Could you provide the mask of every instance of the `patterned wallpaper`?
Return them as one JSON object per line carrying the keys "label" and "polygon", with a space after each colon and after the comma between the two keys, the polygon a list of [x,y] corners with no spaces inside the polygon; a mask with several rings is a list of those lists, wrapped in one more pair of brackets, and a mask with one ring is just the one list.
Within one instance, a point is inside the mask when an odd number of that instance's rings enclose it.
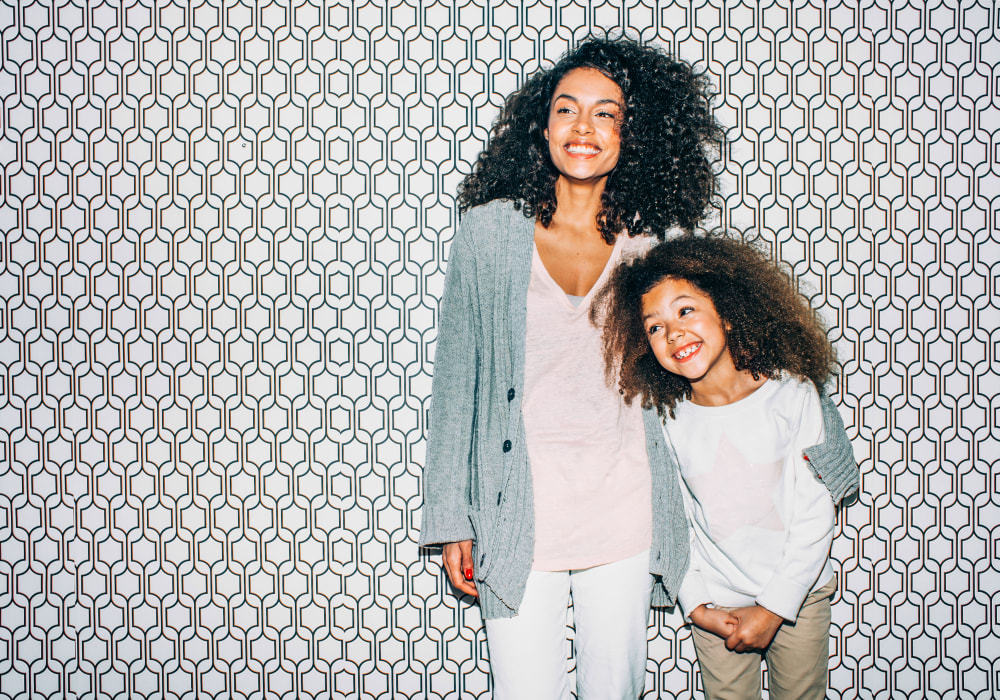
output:
{"label": "patterned wallpaper", "polygon": [[[623,27],[706,67],[720,91],[717,113],[732,139],[719,164],[727,184],[718,222],[756,229],[806,284],[832,326],[844,372],[836,395],[863,470],[864,493],[838,520],[831,698],[991,698],[1000,694],[998,527],[1000,520],[998,209],[1000,205],[1000,11],[995,1],[641,0],[524,2],[384,0],[380,2],[156,0],[23,2],[0,0],[0,233],[0,698],[31,697],[490,697],[487,651],[477,608],[452,596],[435,558],[417,550],[423,453],[438,300],[456,216],[453,193],[484,141],[503,94],[589,33]],[[701,697],[689,631],[675,617],[658,612],[649,633],[648,697]]]}

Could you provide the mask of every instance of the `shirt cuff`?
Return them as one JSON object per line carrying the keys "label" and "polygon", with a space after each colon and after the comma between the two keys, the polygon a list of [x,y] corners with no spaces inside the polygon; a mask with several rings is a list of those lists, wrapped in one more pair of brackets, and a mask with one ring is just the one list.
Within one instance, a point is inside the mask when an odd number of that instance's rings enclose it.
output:
{"label": "shirt cuff", "polygon": [[678,593],[678,603],[686,621],[690,622],[690,613],[700,605],[704,604],[708,604],[712,602],[701,574],[696,572],[690,572],[683,580]]}
{"label": "shirt cuff", "polygon": [[789,621],[794,622],[801,607],[810,591],[809,586],[805,586],[793,581],[775,576],[768,583],[755,600],[757,604]]}

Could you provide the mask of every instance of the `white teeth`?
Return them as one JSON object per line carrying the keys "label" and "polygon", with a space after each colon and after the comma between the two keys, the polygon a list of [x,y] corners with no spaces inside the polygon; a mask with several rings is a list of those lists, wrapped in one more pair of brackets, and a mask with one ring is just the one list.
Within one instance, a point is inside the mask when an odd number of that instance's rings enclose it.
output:
{"label": "white teeth", "polygon": [[690,355],[698,349],[702,345],[699,343],[695,344],[692,344],[675,354],[676,359],[683,359]]}
{"label": "white teeth", "polygon": [[586,154],[595,154],[599,152],[599,149],[587,146],[579,145],[571,145],[567,146],[567,150],[571,153]]}

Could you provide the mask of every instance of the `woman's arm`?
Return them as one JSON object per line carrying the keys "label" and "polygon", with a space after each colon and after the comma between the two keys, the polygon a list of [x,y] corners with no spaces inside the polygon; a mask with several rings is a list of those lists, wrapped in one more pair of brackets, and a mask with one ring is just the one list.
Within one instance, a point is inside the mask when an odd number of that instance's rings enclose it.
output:
{"label": "woman's arm", "polygon": [[476,309],[475,260],[465,230],[472,216],[468,216],[452,243],[438,321],[438,333],[435,352],[427,448],[423,477],[424,498],[419,545],[425,546],[472,541],[473,532],[469,515],[471,508],[470,485],[476,400],[478,353]]}
{"label": "woman's arm", "polygon": [[860,471],[854,456],[853,449],[838,409],[829,396],[820,392],[820,401],[824,426],[824,441],[806,448],[803,451],[809,467],[815,476],[822,481],[828,490],[835,504],[840,504],[842,500],[860,490]]}

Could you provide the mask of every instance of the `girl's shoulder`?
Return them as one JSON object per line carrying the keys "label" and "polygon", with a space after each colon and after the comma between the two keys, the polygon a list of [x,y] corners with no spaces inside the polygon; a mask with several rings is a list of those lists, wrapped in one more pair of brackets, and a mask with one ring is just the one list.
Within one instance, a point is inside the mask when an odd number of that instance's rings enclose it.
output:
{"label": "girl's shoulder", "polygon": [[771,391],[772,401],[786,407],[790,407],[796,411],[811,407],[818,410],[820,403],[820,396],[812,381],[783,373],[782,375],[768,381],[766,385],[771,385]]}
{"label": "girl's shoulder", "polygon": [[812,381],[782,372],[779,376],[768,381],[777,386],[778,390],[791,394],[802,395],[814,395],[818,397],[818,393],[815,386]]}
{"label": "girl's shoulder", "polygon": [[822,440],[823,434],[824,417],[821,397],[814,384],[810,381],[787,375],[767,383],[775,385],[771,400],[768,403],[767,410],[771,412],[773,420],[793,434],[798,434],[803,431],[807,434],[815,434],[816,440]]}

